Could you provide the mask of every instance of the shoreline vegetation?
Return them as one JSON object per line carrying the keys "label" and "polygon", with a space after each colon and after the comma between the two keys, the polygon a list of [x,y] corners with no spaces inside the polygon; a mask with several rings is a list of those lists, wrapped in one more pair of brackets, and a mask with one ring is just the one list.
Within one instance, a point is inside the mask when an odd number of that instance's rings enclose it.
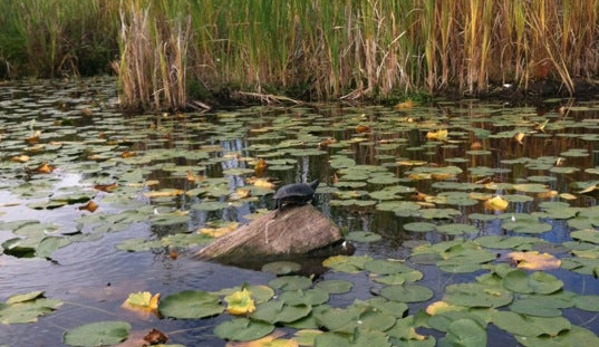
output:
{"label": "shoreline vegetation", "polygon": [[572,95],[597,93],[595,80],[599,75],[599,0],[530,1],[522,0],[463,0],[457,1],[411,0],[386,1],[378,0],[228,0],[12,0],[0,2],[0,26],[0,79],[61,78],[111,73],[117,75],[119,95],[122,107],[132,110],[179,110],[191,107],[204,108],[207,103],[239,99],[292,102],[296,100],[402,100],[409,96],[424,97],[431,95],[524,97],[530,95]]}

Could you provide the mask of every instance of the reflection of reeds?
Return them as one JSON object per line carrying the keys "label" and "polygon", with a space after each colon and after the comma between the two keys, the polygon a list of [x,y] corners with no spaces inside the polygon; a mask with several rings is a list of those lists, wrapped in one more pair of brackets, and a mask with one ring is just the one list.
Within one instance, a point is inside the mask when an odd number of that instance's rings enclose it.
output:
{"label": "reflection of reeds", "polygon": [[436,91],[450,87],[465,93],[475,93],[486,90],[491,83],[500,84],[509,82],[526,87],[531,80],[550,79],[561,81],[565,90],[574,91],[574,77],[592,77],[599,73],[599,53],[597,49],[599,0],[528,1],[520,0],[468,0],[452,1],[418,0],[409,1],[353,0],[328,1],[316,0],[275,1],[271,0],[159,0],[87,1],[65,0],[0,1],[0,11],[12,15],[0,17],[0,73],[25,74],[56,76],[65,71],[72,73],[93,66],[104,66],[120,52],[117,66],[123,103],[128,107],[179,108],[204,91],[223,87],[268,94],[285,93],[314,98],[355,98],[365,96],[387,96],[398,92],[423,90]]}

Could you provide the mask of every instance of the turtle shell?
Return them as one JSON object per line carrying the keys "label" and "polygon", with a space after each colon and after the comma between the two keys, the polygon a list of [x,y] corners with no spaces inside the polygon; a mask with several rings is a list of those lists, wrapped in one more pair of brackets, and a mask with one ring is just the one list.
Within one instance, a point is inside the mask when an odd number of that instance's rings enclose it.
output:
{"label": "turtle shell", "polygon": [[310,183],[296,183],[283,186],[277,190],[273,197],[276,201],[277,207],[278,209],[284,205],[304,205],[313,198],[315,191],[319,184],[319,180],[318,179]]}

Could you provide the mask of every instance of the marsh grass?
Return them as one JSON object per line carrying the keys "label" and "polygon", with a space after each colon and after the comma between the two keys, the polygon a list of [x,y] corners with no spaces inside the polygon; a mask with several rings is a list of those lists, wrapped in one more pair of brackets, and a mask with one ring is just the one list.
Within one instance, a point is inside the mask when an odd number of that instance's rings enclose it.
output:
{"label": "marsh grass", "polygon": [[225,87],[260,93],[287,93],[294,90],[294,97],[322,99],[381,97],[424,90],[433,93],[450,88],[469,95],[483,92],[494,86],[512,82],[526,89],[531,81],[546,79],[561,81],[564,90],[575,92],[574,78],[595,78],[599,72],[598,25],[599,0],[576,1],[469,0],[451,1],[419,0],[384,1],[380,0],[299,0],[277,1],[255,0],[182,0],[166,1],[132,0],[114,1],[92,0],[0,1],[0,12],[12,14],[0,18],[3,30],[0,34],[0,71],[8,78],[25,75],[58,76],[62,74],[93,73],[112,65],[118,73],[123,105],[135,108],[182,108],[187,104],[189,84],[205,90],[215,90]]}

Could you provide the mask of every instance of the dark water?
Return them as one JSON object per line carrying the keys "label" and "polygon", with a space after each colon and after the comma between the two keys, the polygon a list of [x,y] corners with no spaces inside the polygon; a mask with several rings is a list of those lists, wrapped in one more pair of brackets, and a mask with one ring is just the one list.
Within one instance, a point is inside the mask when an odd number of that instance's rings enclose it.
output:
{"label": "dark water", "polygon": [[[479,178],[469,174],[469,168],[484,166],[491,168],[506,167],[501,161],[526,157],[558,156],[569,149],[582,148],[590,151],[589,157],[567,157],[567,166],[591,169],[599,164],[598,141],[582,139],[571,134],[594,136],[599,133],[595,125],[596,111],[573,112],[568,116],[572,123],[585,125],[530,135],[524,147],[497,137],[481,140],[492,154],[482,156],[468,155],[468,144],[477,139],[471,132],[464,132],[461,143],[423,147],[426,131],[386,128],[382,120],[391,117],[421,117],[406,111],[395,111],[382,107],[357,108],[346,105],[320,105],[308,108],[261,108],[225,111],[239,116],[223,117],[216,113],[180,115],[156,115],[122,116],[115,108],[114,82],[110,78],[63,83],[44,82],[34,85],[4,85],[0,90],[1,149],[3,162],[0,172],[0,217],[2,222],[32,219],[59,225],[62,231],[89,231],[93,226],[82,224],[78,218],[92,214],[69,204],[55,209],[32,209],[26,205],[60,192],[61,188],[88,187],[126,175],[140,167],[144,181],[157,180],[160,188],[195,189],[178,167],[202,167],[202,173],[208,177],[224,177],[230,190],[246,185],[244,175],[230,174],[227,170],[253,167],[244,157],[269,157],[278,148],[290,147],[296,150],[271,157],[290,168],[269,169],[268,175],[279,182],[297,182],[320,178],[323,183],[316,200],[319,209],[346,231],[370,231],[383,235],[383,242],[356,244],[356,255],[369,255],[375,258],[405,258],[410,254],[402,242],[417,239],[440,242],[454,237],[435,233],[414,234],[403,231],[402,224],[418,220],[413,217],[401,217],[369,207],[340,206],[332,188],[340,170],[329,166],[329,160],[338,155],[346,155],[358,164],[385,166],[398,177],[405,177],[407,168],[393,164],[402,159],[420,160],[444,166],[453,158],[465,158],[451,163],[465,171],[457,179],[462,182],[473,182]],[[32,324],[0,325],[0,342],[9,346],[63,346],[62,336],[65,331],[89,322],[104,320],[125,320],[131,323],[134,331],[144,331],[155,327],[170,335],[169,342],[195,346],[224,346],[224,342],[213,336],[212,329],[221,322],[230,319],[226,314],[212,319],[186,321],[143,317],[119,307],[130,293],[146,290],[166,296],[187,289],[214,291],[246,283],[265,284],[275,276],[258,271],[192,260],[191,256],[197,248],[180,248],[178,257],[174,260],[167,251],[125,252],[116,250],[115,245],[133,238],[154,238],[170,234],[193,231],[212,220],[247,222],[246,214],[274,207],[269,194],[235,207],[211,212],[192,210],[201,198],[184,196],[176,199],[150,200],[138,191],[129,192],[129,200],[113,201],[109,193],[99,193],[94,198],[102,203],[98,213],[109,215],[150,205],[191,211],[190,221],[177,225],[157,226],[148,221],[131,223],[126,229],[67,245],[52,254],[52,260],[18,258],[4,254],[0,255],[0,300],[4,301],[13,294],[43,290],[46,297],[65,301],[57,311]],[[430,106],[438,112],[436,121],[454,128],[458,119],[494,133],[514,127],[490,118],[520,112],[530,119],[556,119],[561,116],[557,109],[570,101],[555,100],[542,104],[517,108],[500,103],[482,105],[477,101],[448,102]],[[24,164],[16,164],[8,159],[24,152],[30,145],[23,140],[35,129],[43,129],[40,143],[67,142],[87,144],[81,152],[65,154],[49,182],[49,192],[38,197],[39,187],[32,188],[32,198],[14,193],[14,186],[41,181],[37,175],[29,176]],[[219,148],[199,158],[174,157],[154,158],[138,165],[119,160],[89,160],[93,146],[106,146],[105,138],[117,144],[111,151],[99,153],[109,158],[126,150],[143,152],[158,149],[188,153],[214,146]],[[318,279],[347,279],[356,284],[352,292],[332,297],[330,304],[339,307],[350,305],[355,299],[367,299],[378,288],[365,274],[353,275],[323,271]],[[449,284],[472,281],[476,274],[459,275],[444,273],[434,266],[418,266],[425,276],[421,283],[435,291],[435,300],[441,299],[444,287]],[[582,294],[599,294],[598,280],[589,276],[574,275],[565,270],[553,270],[565,283],[565,289]],[[494,172],[484,175],[503,182],[516,182],[530,176],[546,174],[546,170],[515,163],[507,172]],[[557,174],[548,185],[557,192],[569,192],[573,182],[591,180],[593,176],[582,171],[571,174]],[[550,231],[537,236],[553,243],[568,242],[570,229],[566,222],[554,220]],[[565,314],[573,323],[599,332],[595,314],[576,310],[566,310]],[[490,326],[489,346],[517,346],[514,339]],[[348,142],[346,147],[329,147],[324,155],[310,154],[322,139],[329,137]],[[490,222],[475,222],[480,235],[505,235],[496,219]],[[479,203],[475,206],[455,207],[463,213],[451,222],[467,222],[470,213],[486,213]],[[540,199],[513,205],[511,213],[531,213],[537,211]],[[357,137],[354,126],[365,123],[375,130],[360,142],[350,142]],[[410,184],[424,194],[434,194],[440,191],[425,180]],[[291,124],[271,137],[263,136],[259,129],[284,123]],[[597,204],[592,196],[578,196],[571,206],[589,206]],[[53,153],[31,155],[34,163],[53,159]],[[0,243],[15,236],[10,230],[2,230]],[[427,306],[428,302],[410,305],[410,314]],[[82,172],[81,163],[106,167]],[[383,187],[369,184],[356,191],[373,191]],[[383,147],[383,142],[397,140],[398,146]],[[508,123],[519,117],[506,118]],[[286,135],[292,143],[285,144]]]}

